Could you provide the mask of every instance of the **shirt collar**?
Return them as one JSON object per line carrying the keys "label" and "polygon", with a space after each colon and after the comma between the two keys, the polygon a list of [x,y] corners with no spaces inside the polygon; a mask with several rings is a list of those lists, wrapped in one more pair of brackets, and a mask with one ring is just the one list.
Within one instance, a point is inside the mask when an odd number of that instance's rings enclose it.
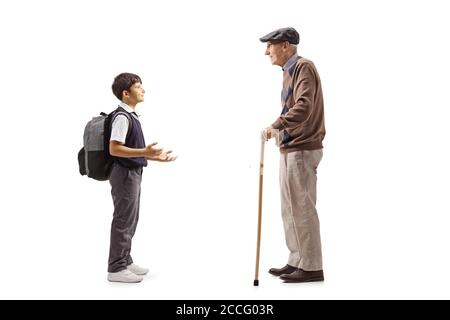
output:
{"label": "shirt collar", "polygon": [[126,111],[130,113],[134,113],[138,116],[139,116],[132,108],[123,102],[120,102],[119,105],[119,107],[122,107]]}
{"label": "shirt collar", "polygon": [[285,64],[282,68],[283,71],[287,70],[297,61],[298,57],[299,57],[297,53],[296,53],[292,55]]}

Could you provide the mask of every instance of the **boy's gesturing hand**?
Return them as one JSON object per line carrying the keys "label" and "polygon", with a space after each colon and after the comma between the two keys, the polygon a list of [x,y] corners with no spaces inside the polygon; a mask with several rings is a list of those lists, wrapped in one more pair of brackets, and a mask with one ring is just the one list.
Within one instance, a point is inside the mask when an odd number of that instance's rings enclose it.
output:
{"label": "boy's gesturing hand", "polygon": [[170,162],[176,160],[177,157],[172,155],[171,156],[172,150],[168,150],[170,151],[165,151],[160,153],[159,155],[151,157],[148,157],[148,161],[149,160],[164,162]]}
{"label": "boy's gesturing hand", "polygon": [[157,142],[153,142],[146,147],[146,158],[149,160],[155,161],[166,162],[174,161],[177,157],[176,157],[172,155],[171,156],[172,150],[167,151],[163,151],[163,148],[157,148],[154,146],[158,143]]}
{"label": "boy's gesturing hand", "polygon": [[158,148],[154,147],[157,143],[158,142],[154,142],[148,145],[147,144],[146,151],[146,157],[149,158],[154,157],[160,155],[163,151],[163,149],[162,148]]}

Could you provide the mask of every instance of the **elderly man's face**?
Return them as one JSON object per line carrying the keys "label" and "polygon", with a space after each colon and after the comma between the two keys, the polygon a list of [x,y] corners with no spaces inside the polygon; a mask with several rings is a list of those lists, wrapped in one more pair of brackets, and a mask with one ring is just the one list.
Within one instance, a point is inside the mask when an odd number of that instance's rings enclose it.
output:
{"label": "elderly man's face", "polygon": [[287,61],[289,57],[286,57],[287,53],[287,49],[288,45],[287,42],[275,43],[269,41],[268,43],[267,41],[267,47],[265,53],[265,54],[269,56],[273,65],[277,65],[282,67]]}

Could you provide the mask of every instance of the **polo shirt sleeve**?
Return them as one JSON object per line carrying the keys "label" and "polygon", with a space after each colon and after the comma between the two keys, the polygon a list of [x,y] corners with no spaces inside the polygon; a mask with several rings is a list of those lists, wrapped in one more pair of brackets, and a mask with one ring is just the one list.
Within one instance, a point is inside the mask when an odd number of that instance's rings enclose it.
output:
{"label": "polo shirt sleeve", "polygon": [[123,115],[117,115],[114,120],[112,124],[111,134],[110,141],[117,141],[121,143],[125,144],[126,136],[128,131],[129,121],[127,117]]}

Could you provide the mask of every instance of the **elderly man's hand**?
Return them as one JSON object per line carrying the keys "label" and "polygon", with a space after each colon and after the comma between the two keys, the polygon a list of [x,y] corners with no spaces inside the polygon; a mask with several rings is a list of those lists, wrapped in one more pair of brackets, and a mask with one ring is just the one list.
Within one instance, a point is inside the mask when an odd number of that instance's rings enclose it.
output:
{"label": "elderly man's hand", "polygon": [[273,128],[274,127],[270,126],[266,128],[261,131],[261,139],[265,141],[267,141],[272,138],[272,132]]}

